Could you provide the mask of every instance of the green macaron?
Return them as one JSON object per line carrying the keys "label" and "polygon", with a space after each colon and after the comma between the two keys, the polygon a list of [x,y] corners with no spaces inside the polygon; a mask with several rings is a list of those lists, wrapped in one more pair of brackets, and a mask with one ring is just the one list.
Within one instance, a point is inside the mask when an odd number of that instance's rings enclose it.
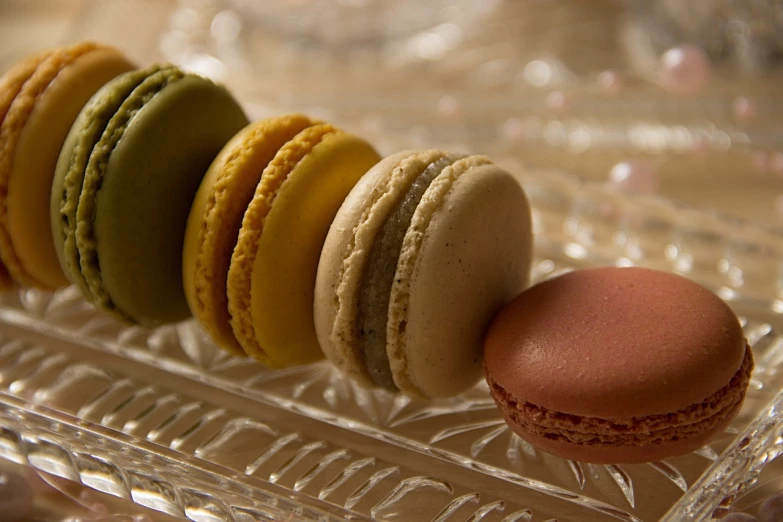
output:
{"label": "green macaron", "polygon": [[56,253],[64,271],[71,282],[80,286],[86,298],[97,306],[130,323],[152,326],[184,320],[190,315],[182,284],[181,261],[184,233],[189,210],[200,182],[211,162],[226,142],[248,122],[240,106],[225,89],[202,77],[185,73],[174,66],[157,65],[126,73],[114,79],[97,92],[79,115],[66,139],[57,164],[51,195],[51,220]]}

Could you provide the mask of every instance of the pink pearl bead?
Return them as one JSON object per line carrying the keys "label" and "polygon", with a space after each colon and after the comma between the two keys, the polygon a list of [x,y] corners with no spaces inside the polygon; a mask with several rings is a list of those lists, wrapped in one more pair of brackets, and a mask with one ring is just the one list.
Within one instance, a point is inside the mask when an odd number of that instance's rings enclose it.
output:
{"label": "pink pearl bead", "polygon": [[733,110],[734,114],[737,118],[745,120],[752,119],[756,114],[756,106],[754,101],[746,97],[737,97],[733,102]]}
{"label": "pink pearl bead", "polygon": [[778,174],[783,174],[783,152],[775,152],[770,155],[768,162],[768,167],[773,173]]}
{"label": "pink pearl bead", "polygon": [[553,91],[547,95],[546,99],[546,103],[548,107],[554,110],[561,110],[565,109],[567,105],[567,101],[566,97],[563,92],[557,91]]}
{"label": "pink pearl bead", "polygon": [[438,103],[438,112],[444,116],[449,117],[456,116],[459,111],[459,106],[458,102],[454,97],[450,96],[443,96]]}
{"label": "pink pearl bead", "polygon": [[507,140],[512,141],[516,140],[520,140],[524,138],[524,126],[522,122],[517,118],[510,118],[503,124],[502,133],[503,137]]}
{"label": "pink pearl bead", "polygon": [[88,488],[84,488],[79,492],[78,497],[79,501],[84,505],[89,505],[96,501],[94,491]]}
{"label": "pink pearl bead", "polygon": [[32,508],[34,494],[32,488],[22,476],[13,474],[0,473],[0,520],[7,522],[20,522],[27,519],[26,517]]}
{"label": "pink pearl bead", "polygon": [[661,57],[659,76],[664,87],[673,92],[680,94],[694,94],[703,90],[709,82],[711,71],[711,67],[709,59],[705,52],[699,47],[688,45],[684,45],[667,50]]}
{"label": "pink pearl bead", "polygon": [[757,151],[752,154],[752,159],[754,166],[758,169],[762,171],[766,171],[769,165],[769,156],[766,152],[762,151]]}
{"label": "pink pearl bead", "polygon": [[744,513],[740,513],[732,513],[720,519],[723,522],[759,522],[757,518],[751,515]]}
{"label": "pink pearl bead", "polygon": [[705,157],[710,149],[710,145],[708,139],[704,137],[696,137],[693,141],[692,147],[692,151],[696,156],[701,157]]}
{"label": "pink pearl bead", "polygon": [[609,179],[611,183],[624,190],[635,192],[651,194],[657,192],[658,186],[658,180],[655,170],[650,166],[645,163],[634,161],[619,163],[612,168],[609,174]]}
{"label": "pink pearl bead", "polygon": [[598,76],[598,84],[606,91],[610,93],[615,94],[622,89],[622,81],[619,73],[611,70],[601,72]]}
{"label": "pink pearl bead", "polygon": [[88,506],[88,508],[90,511],[90,516],[91,518],[99,520],[107,517],[109,513],[107,506],[101,503],[94,503]]}
{"label": "pink pearl bead", "polygon": [[775,200],[774,206],[775,208],[775,212],[777,213],[778,217],[783,218],[783,195],[778,195]]}
{"label": "pink pearl bead", "polygon": [[783,517],[783,494],[779,494],[770,497],[763,502],[759,509],[759,515],[758,517],[760,522],[779,522]]}

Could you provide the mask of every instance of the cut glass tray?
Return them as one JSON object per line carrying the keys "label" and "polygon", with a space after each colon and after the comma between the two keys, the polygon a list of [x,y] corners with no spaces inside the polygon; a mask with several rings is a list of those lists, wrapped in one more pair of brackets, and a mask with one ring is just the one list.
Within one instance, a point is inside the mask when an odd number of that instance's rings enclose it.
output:
{"label": "cut glass tray", "polygon": [[359,388],[324,363],[280,371],[267,370],[251,360],[229,356],[214,347],[192,322],[150,331],[121,325],[84,302],[74,286],[52,294],[29,290],[0,297],[0,456],[176,516],[198,521],[379,520],[458,522],[711,520],[736,498],[752,504],[752,486],[766,464],[783,451],[783,359],[781,281],[783,242],[775,233],[673,205],[658,198],[626,196],[602,184],[588,183],[558,172],[527,169],[509,160],[505,165],[520,176],[533,205],[536,236],[535,281],[575,268],[612,264],[634,264],[679,271],[708,286],[727,299],[741,317],[757,363],[745,405],[728,430],[705,447],[689,455],[641,465],[594,465],[571,462],[538,451],[509,432],[482,383],[458,398],[428,402]]}

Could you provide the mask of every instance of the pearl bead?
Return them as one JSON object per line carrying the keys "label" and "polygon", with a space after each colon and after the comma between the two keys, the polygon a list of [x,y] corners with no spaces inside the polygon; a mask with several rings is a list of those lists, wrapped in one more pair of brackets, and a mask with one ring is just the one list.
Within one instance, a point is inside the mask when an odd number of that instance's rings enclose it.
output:
{"label": "pearl bead", "polygon": [[722,518],[721,517],[721,522],[759,522],[757,518],[751,515],[743,513],[732,513]]}
{"label": "pearl bead", "polygon": [[694,94],[703,90],[709,82],[711,71],[710,61],[705,52],[697,46],[684,45],[667,50],[662,56],[659,73],[660,79],[664,87],[673,92],[680,94]]}
{"label": "pearl bead", "polygon": [[108,515],[109,511],[105,504],[95,502],[88,506],[90,513],[90,517],[97,519],[103,519]]}
{"label": "pearl bead", "polygon": [[511,118],[504,122],[502,130],[502,134],[505,139],[511,141],[520,139],[524,138],[524,126],[522,122],[517,118]]}
{"label": "pearl bead", "polygon": [[779,174],[783,174],[783,152],[774,152],[768,156],[768,168],[774,173]]}
{"label": "pearl bead", "polygon": [[439,99],[438,104],[438,112],[442,115],[448,117],[452,117],[457,115],[459,111],[459,104],[457,100],[452,96],[444,96]]}
{"label": "pearl bead", "polygon": [[783,518],[783,493],[779,493],[769,498],[763,502],[759,509],[759,522],[780,522]]}
{"label": "pearl bead", "polygon": [[546,99],[546,103],[548,107],[554,110],[562,110],[566,108],[567,102],[566,96],[562,92],[558,91],[553,91],[547,95]]}
{"label": "pearl bead", "polygon": [[708,139],[703,137],[696,137],[693,141],[692,148],[692,152],[697,156],[702,157],[706,156],[710,149],[710,144]]}
{"label": "pearl bead", "polygon": [[95,495],[92,489],[84,487],[79,493],[78,498],[83,505],[87,505],[92,504],[95,500]]}
{"label": "pearl bead", "polygon": [[746,97],[737,97],[733,102],[733,110],[734,114],[737,118],[745,120],[752,119],[756,114],[756,106],[753,100]]}
{"label": "pearl bead", "polygon": [[614,94],[620,91],[622,87],[622,81],[620,75],[616,71],[609,70],[601,72],[598,76],[598,84],[606,91]]}
{"label": "pearl bead", "polygon": [[775,207],[775,211],[778,216],[778,217],[783,218],[783,195],[778,195],[775,200],[774,207]]}
{"label": "pearl bead", "polygon": [[0,520],[7,522],[15,522],[23,520],[32,509],[33,499],[33,491],[29,484],[20,475],[5,473],[0,473]]}
{"label": "pearl bead", "polygon": [[762,151],[752,152],[752,159],[754,166],[758,169],[762,171],[766,171],[769,166],[769,156],[766,152]]}
{"label": "pearl bead", "polygon": [[658,187],[658,182],[655,170],[650,166],[641,162],[632,161],[619,163],[610,169],[609,178],[610,182],[622,189],[634,192],[646,193],[650,194],[656,192]]}

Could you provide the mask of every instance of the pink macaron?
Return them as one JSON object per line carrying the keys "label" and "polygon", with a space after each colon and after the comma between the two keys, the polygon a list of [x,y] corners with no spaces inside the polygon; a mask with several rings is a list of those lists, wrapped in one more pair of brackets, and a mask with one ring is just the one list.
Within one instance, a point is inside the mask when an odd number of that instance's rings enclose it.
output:
{"label": "pink macaron", "polygon": [[712,292],[679,275],[649,269],[608,267],[571,272],[535,286],[521,294],[496,317],[487,335],[485,347],[485,373],[492,395],[510,427],[524,439],[544,451],[570,459],[596,463],[628,463],[653,461],[694,451],[726,428],[741,408],[753,366],[753,358],[739,322],[732,310]]}

